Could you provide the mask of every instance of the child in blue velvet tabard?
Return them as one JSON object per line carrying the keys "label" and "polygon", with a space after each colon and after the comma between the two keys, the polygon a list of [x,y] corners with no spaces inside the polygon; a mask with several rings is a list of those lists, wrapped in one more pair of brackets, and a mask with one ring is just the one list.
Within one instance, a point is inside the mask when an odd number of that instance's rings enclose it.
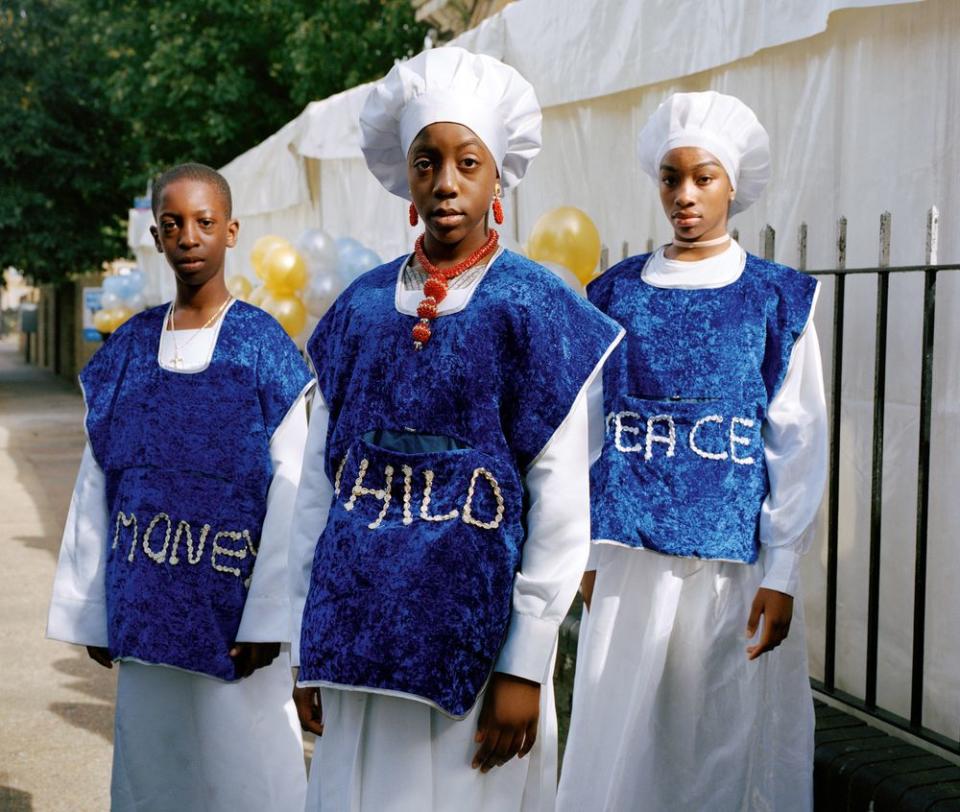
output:
{"label": "child in blue velvet tabard", "polygon": [[308,810],[430,811],[551,810],[555,799],[557,738],[552,691],[552,662],[558,629],[575,592],[589,549],[587,389],[622,330],[543,267],[498,246],[497,233],[486,225],[490,209],[499,223],[501,189],[517,184],[540,147],[540,111],[532,88],[515,70],[489,57],[446,46],[401,62],[372,90],[361,114],[362,147],[369,167],[388,190],[411,201],[410,218],[426,228],[413,253],[368,272],[347,289],[321,321],[309,343],[323,402],[311,423],[291,545],[292,601],[299,644],[298,709],[303,727],[321,734],[310,770]]}
{"label": "child in blue velvet tabard", "polygon": [[206,166],[185,163],[168,171],[154,184],[154,240],[176,274],[177,300],[134,316],[108,339],[81,373],[88,437],[62,542],[47,636],[87,646],[90,657],[107,668],[119,660],[111,799],[113,810],[196,810],[228,812],[302,808],[306,785],[301,740],[290,695],[288,598],[286,564],[290,520],[307,432],[305,397],[313,383],[302,357],[277,322],[262,310],[232,299],[224,283],[225,250],[235,244],[239,224],[231,216],[230,190],[223,176]]}
{"label": "child in blue velvet tabard", "polygon": [[588,609],[581,630],[571,724],[557,806],[566,812],[638,810],[806,811],[812,806],[813,714],[800,603],[796,603],[799,557],[807,549],[825,478],[826,419],[819,349],[812,319],[818,283],[796,271],[746,253],[727,233],[728,217],[753,203],[769,177],[769,138],[751,110],[734,97],[707,92],[674,94],[660,106],[639,135],[641,165],[658,184],[662,204],[674,232],[673,242],[651,254],[628,258],[588,286],[588,298],[627,329],[627,335],[602,375],[607,439],[591,480],[593,550],[583,586]]}

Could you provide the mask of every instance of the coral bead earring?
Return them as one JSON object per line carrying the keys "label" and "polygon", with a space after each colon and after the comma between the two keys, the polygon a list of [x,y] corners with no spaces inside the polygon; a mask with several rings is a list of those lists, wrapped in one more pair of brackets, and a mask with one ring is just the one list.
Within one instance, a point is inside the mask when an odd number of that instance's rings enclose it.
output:
{"label": "coral bead earring", "polygon": [[503,211],[501,201],[502,191],[500,186],[498,183],[495,188],[494,197],[492,204],[492,209],[495,222],[499,225],[502,225],[504,221]]}
{"label": "coral bead earring", "polygon": [[417,210],[414,204],[411,201],[409,208],[409,220],[410,226],[414,227],[418,225],[419,219]]}

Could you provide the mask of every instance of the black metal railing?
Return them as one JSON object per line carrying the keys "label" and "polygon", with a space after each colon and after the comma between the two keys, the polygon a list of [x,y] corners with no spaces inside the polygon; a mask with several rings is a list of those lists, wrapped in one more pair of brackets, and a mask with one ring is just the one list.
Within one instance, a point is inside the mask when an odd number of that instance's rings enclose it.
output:
{"label": "black metal railing", "polygon": [[[960,271],[960,265],[937,264],[938,211],[932,207],[928,214],[925,264],[890,267],[891,214],[885,211],[881,216],[878,266],[846,268],[847,218],[838,219],[836,268],[817,270],[806,270],[807,225],[801,225],[798,237],[800,269],[817,277],[833,277],[833,298],[829,476],[827,518],[827,558],[823,680],[810,679],[814,688],[858,710],[955,753],[960,753],[960,737],[950,738],[923,725],[923,705],[931,435],[936,286],[938,273]],[[919,416],[912,656],[909,718],[905,718],[877,705],[883,481],[884,429],[890,275],[895,274],[924,274],[924,283]],[[869,544],[866,658],[863,697],[856,696],[837,687],[836,673],[840,476],[840,453],[846,280],[851,276],[873,275],[877,277]],[[773,258],[775,231],[767,225],[760,234],[761,254]]]}
{"label": "black metal railing", "polygon": [[[838,231],[838,267],[807,272],[820,277],[833,277],[834,297],[832,362],[830,464],[829,478],[824,668],[822,680],[811,680],[814,688],[848,705],[950,751],[960,754],[960,735],[955,739],[923,726],[923,704],[927,587],[927,562],[930,492],[930,447],[932,419],[936,284],[939,273],[960,271],[960,264],[936,264],[936,252],[938,216],[935,208],[928,215],[926,263],[919,265],[889,267],[890,214],[881,216],[879,264],[875,267],[845,268],[846,221],[841,218]],[[924,286],[922,313],[921,368],[919,411],[912,657],[909,718],[905,718],[880,707],[877,702],[884,435],[889,292],[891,274],[922,274]],[[877,276],[868,582],[866,657],[863,697],[858,697],[836,687],[836,641],[837,607],[840,419],[846,278],[856,275]]]}

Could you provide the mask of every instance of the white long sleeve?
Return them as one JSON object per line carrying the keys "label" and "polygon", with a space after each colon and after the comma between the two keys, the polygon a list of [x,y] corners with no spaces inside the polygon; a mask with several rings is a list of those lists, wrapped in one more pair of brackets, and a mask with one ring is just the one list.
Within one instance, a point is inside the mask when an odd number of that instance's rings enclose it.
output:
{"label": "white long sleeve", "polygon": [[827,472],[827,420],[820,351],[811,308],[810,319],[804,332],[796,342],[783,384],[770,403],[762,430],[770,492],[762,505],[760,520],[760,534],[764,570],[763,587],[794,595],[798,584],[800,558],[810,547],[812,536],[811,528],[821,501]]}
{"label": "white long sleeve", "polygon": [[589,467],[590,461],[589,383],[581,392],[566,419],[524,478],[530,499],[526,517],[527,531],[520,568],[514,580],[511,620],[506,640],[494,670],[544,684],[551,678],[550,665],[559,627],[574,597],[587,562],[590,545]]}
{"label": "white long sleeve", "polygon": [[270,445],[273,474],[267,497],[267,508],[261,532],[259,549],[237,636],[239,642],[288,642],[289,624],[289,601],[287,563],[291,525],[308,430],[306,400],[312,387],[308,387],[299,397],[274,433]]}
{"label": "white long sleeve", "polygon": [[290,538],[288,565],[289,603],[289,622],[291,647],[291,665],[299,666],[299,651],[302,616],[309,588],[314,554],[317,542],[326,525],[328,515],[333,499],[333,486],[326,474],[324,462],[329,418],[329,410],[318,389],[314,396],[299,487],[294,504]]}
{"label": "white long sleeve", "polygon": [[107,618],[105,588],[105,577],[107,553],[106,537],[109,519],[106,497],[105,476],[95,460],[89,442],[84,449],[63,533],[48,617],[46,636],[53,639],[87,646],[107,646]]}

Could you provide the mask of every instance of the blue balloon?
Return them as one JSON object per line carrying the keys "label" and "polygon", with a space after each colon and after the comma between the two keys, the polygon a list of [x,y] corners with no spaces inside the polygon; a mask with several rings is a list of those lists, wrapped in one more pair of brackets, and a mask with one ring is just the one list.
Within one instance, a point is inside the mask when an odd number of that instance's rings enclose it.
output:
{"label": "blue balloon", "polygon": [[146,280],[144,272],[138,268],[133,268],[130,273],[125,276],[126,282],[126,287],[129,292],[128,298],[136,295],[142,292],[145,286]]}
{"label": "blue balloon", "polygon": [[123,277],[111,275],[104,278],[102,285],[103,291],[115,294],[121,299],[125,298],[123,293],[124,287]]}
{"label": "blue balloon", "polygon": [[341,255],[337,270],[338,274],[345,284],[349,284],[365,272],[383,263],[380,257],[371,249],[360,246]]}
{"label": "blue balloon", "polygon": [[335,240],[335,244],[337,248],[338,253],[341,258],[350,253],[356,250],[365,248],[365,247],[358,241],[350,237],[340,237]]}
{"label": "blue balloon", "polygon": [[372,269],[382,264],[382,260],[376,252],[369,248],[364,248],[353,256],[353,260],[355,267],[359,268],[361,273]]}
{"label": "blue balloon", "polygon": [[365,272],[383,263],[380,257],[373,251],[352,237],[340,237],[335,241],[338,251],[338,260],[336,272],[345,285],[349,284]]}

